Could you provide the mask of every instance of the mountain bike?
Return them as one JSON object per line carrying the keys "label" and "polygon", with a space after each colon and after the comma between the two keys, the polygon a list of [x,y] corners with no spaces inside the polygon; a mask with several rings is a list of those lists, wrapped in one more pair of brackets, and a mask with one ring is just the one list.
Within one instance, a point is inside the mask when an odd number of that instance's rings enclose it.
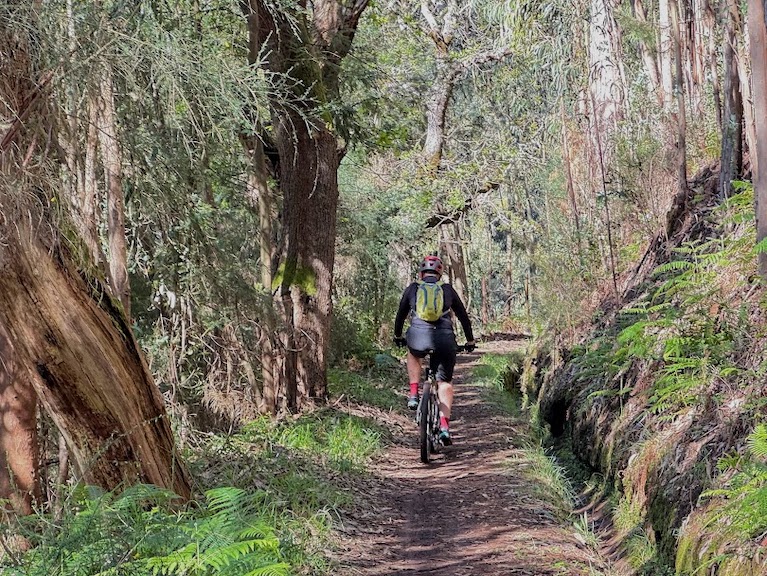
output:
{"label": "mountain bike", "polygon": [[[419,428],[420,459],[423,464],[428,464],[430,460],[430,455],[438,452],[442,445],[439,439],[440,429],[440,424],[438,390],[436,379],[436,368],[433,364],[432,355],[430,350],[429,355],[429,361],[425,370],[424,381],[422,393],[416,413],[416,422]],[[457,347],[457,352],[462,352],[466,350],[466,345]]]}

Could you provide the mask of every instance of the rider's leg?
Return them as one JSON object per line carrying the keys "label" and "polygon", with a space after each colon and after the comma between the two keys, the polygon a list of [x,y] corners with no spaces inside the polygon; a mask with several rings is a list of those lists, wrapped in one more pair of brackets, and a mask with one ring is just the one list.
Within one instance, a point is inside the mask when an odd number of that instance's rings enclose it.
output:
{"label": "rider's leg", "polygon": [[453,386],[451,382],[440,381],[437,383],[438,387],[438,395],[440,406],[440,415],[445,417],[446,421],[450,419],[454,393]]}
{"label": "rider's leg", "polygon": [[409,381],[411,383],[416,382],[416,383],[420,381],[422,370],[422,360],[414,355],[412,351],[408,350],[407,359],[407,369]]}
{"label": "rider's leg", "polygon": [[451,444],[449,433],[449,420],[451,415],[454,390],[453,392],[452,379],[456,360],[455,339],[452,331],[446,335],[444,347],[440,349],[439,360],[436,377],[438,385],[438,396],[440,403],[440,415],[441,441],[447,445]]}
{"label": "rider's leg", "polygon": [[419,381],[421,377],[421,359],[414,355],[410,349],[407,356],[407,368],[410,391],[407,405],[410,410],[414,410],[417,409],[419,398]]}

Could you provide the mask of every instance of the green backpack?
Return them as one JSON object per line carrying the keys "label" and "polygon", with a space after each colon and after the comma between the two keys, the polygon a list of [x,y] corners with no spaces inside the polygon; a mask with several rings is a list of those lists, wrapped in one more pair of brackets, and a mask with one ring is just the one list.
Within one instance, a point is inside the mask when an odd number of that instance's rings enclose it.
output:
{"label": "green backpack", "polygon": [[443,281],[431,282],[418,281],[415,312],[419,318],[428,322],[436,322],[443,315],[444,299],[444,293],[442,287]]}

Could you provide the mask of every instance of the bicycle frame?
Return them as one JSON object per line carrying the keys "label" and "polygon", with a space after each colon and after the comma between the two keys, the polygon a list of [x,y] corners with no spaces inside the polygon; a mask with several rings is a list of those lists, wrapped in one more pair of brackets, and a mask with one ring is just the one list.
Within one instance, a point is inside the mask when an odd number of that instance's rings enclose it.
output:
{"label": "bicycle frame", "polygon": [[426,376],[421,397],[417,411],[416,418],[419,428],[420,459],[423,463],[428,464],[430,459],[430,455],[437,452],[441,444],[439,441],[439,403],[437,386],[433,371],[427,369]]}
{"label": "bicycle frame", "polygon": [[[431,454],[437,453],[442,445],[439,439],[440,430],[439,425],[440,413],[436,372],[437,367],[432,360],[432,349],[428,355],[428,362],[425,369],[422,395],[416,413],[416,422],[419,428],[420,459],[425,465],[429,463]],[[466,346],[457,346],[457,352],[466,351]]]}

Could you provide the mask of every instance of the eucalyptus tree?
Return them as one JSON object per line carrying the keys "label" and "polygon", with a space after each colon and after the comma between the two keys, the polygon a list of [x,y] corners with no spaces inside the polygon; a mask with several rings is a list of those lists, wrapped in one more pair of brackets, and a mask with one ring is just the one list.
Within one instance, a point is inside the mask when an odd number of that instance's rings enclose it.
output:
{"label": "eucalyptus tree", "polygon": [[[412,168],[418,175],[416,179],[425,190],[434,193],[432,212],[425,222],[426,228],[438,230],[440,251],[445,260],[449,277],[460,296],[467,302],[469,298],[467,266],[461,230],[464,218],[471,209],[474,197],[498,188],[499,171],[476,174],[477,166],[461,160],[461,144],[450,140],[448,118],[461,115],[461,111],[450,111],[455,105],[455,92],[462,84],[471,82],[472,75],[486,73],[512,56],[515,37],[509,23],[514,19],[514,7],[478,1],[462,3],[454,1],[442,2],[401,0],[391,3],[396,12],[398,24],[418,34],[430,45],[428,77],[418,79],[423,85],[424,132],[419,165]],[[480,149],[485,148],[481,143],[473,142]]]}
{"label": "eucalyptus tree", "polygon": [[334,108],[339,103],[341,63],[349,52],[362,14],[368,5],[369,0],[282,3],[263,0],[240,1],[240,6],[247,18],[251,43],[261,47],[265,68],[278,80],[270,97],[271,117],[269,129],[276,153],[274,168],[283,202],[283,223],[284,245],[277,284],[279,308],[287,328],[282,341],[281,373],[286,386],[287,404],[290,409],[300,408],[309,398],[325,399],[327,392],[327,358],[332,310],[332,291],[338,199],[338,166],[347,146],[339,137]]}
{"label": "eucalyptus tree", "polygon": [[[754,182],[757,242],[762,243],[767,236],[767,14],[763,0],[751,0],[748,4],[748,25],[754,100],[754,112],[756,139],[756,145],[752,160],[754,167]],[[763,280],[767,280],[767,250],[761,249],[758,256],[758,269]]]}
{"label": "eucalyptus tree", "polygon": [[[189,479],[177,456],[164,404],[128,322],[126,312],[110,289],[60,204],[61,170],[66,168],[56,150],[58,134],[56,121],[61,105],[56,91],[64,82],[59,60],[54,59],[50,17],[54,11],[44,9],[43,1],[22,5],[5,5],[0,8],[0,43],[5,46],[0,87],[3,120],[0,146],[2,178],[0,182],[0,325],[5,343],[2,347],[4,420],[22,422],[21,426],[2,429],[2,445],[17,441],[28,464],[33,461],[35,394],[65,437],[84,480],[109,488],[138,481],[164,486],[187,498],[190,493]],[[13,458],[8,460],[14,472],[19,459]],[[0,484],[8,487],[7,476]]]}
{"label": "eucalyptus tree", "polygon": [[720,158],[721,162],[719,180],[719,196],[723,199],[731,195],[731,182],[741,176],[743,161],[744,109],[741,85],[749,82],[741,80],[738,64],[738,39],[742,34],[741,17],[739,3],[734,0],[727,0],[725,10],[725,25],[723,47],[724,73],[724,104],[722,114],[722,141]]}

